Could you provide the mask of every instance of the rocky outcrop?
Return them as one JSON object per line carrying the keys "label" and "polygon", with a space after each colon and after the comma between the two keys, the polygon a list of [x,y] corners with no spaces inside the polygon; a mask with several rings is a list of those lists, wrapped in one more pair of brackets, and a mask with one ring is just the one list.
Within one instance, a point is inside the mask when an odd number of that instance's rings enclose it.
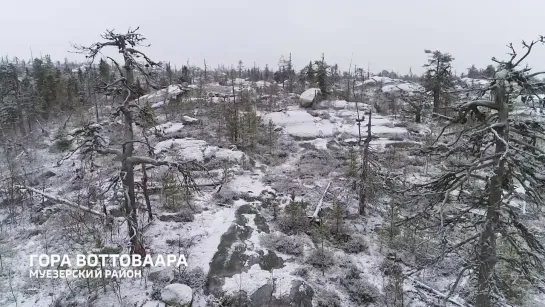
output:
{"label": "rocky outcrop", "polygon": [[193,291],[188,285],[175,283],[167,286],[161,291],[161,300],[170,306],[183,307],[190,307],[192,303],[193,299]]}
{"label": "rocky outcrop", "polygon": [[307,108],[311,106],[315,103],[317,103],[321,101],[322,100],[322,96],[321,91],[319,88],[310,88],[305,91],[300,95],[299,100],[300,106],[303,107]]}

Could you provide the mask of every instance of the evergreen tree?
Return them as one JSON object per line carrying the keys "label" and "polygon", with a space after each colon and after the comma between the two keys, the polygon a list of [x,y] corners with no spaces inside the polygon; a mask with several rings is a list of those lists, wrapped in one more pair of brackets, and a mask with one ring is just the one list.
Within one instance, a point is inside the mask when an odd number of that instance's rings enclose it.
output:
{"label": "evergreen tree", "polygon": [[100,77],[103,81],[108,83],[110,77],[111,69],[110,65],[105,61],[102,59],[100,59],[99,66],[99,73]]}
{"label": "evergreen tree", "polygon": [[472,65],[468,70],[467,77],[470,78],[477,79],[481,78],[481,73],[479,71],[475,66],[476,65]]}
{"label": "evergreen tree", "polygon": [[321,60],[315,62],[316,66],[317,66],[316,75],[316,80],[321,91],[322,95],[327,96],[330,94],[330,73],[329,68],[330,68],[325,61],[323,53],[322,56]]}
{"label": "evergreen tree", "polygon": [[437,50],[435,51],[425,50],[425,53],[429,55],[428,63],[423,66],[428,70],[425,73],[423,80],[423,84],[426,90],[432,93],[433,97],[433,112],[438,114],[441,103],[445,108],[449,103],[452,98],[449,92],[453,87],[453,79],[451,63],[454,59],[450,54],[441,52]]}
{"label": "evergreen tree", "polygon": [[316,74],[314,69],[312,61],[311,61],[307,67],[305,75],[306,77],[306,81],[309,82],[309,83],[311,87],[314,86]]}
{"label": "evergreen tree", "polygon": [[483,77],[490,79],[493,78],[496,72],[496,70],[493,65],[488,65],[481,73]]}

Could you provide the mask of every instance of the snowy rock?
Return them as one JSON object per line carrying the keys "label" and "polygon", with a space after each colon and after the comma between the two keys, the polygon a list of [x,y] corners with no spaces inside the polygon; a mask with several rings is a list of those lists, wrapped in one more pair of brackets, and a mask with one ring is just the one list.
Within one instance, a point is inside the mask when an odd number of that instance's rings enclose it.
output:
{"label": "snowy rock", "polygon": [[214,158],[219,149],[219,147],[215,146],[208,146],[204,151],[204,155],[205,159],[209,159]]}
{"label": "snowy rock", "polygon": [[151,105],[151,108],[156,109],[163,107],[165,104],[165,102],[163,101],[159,102],[158,102]]}
{"label": "snowy rock", "polygon": [[384,77],[374,76],[367,80],[362,83],[366,85],[369,84],[371,85],[376,84],[380,84],[380,83],[384,84],[393,83],[394,81],[394,80],[388,77]]}
{"label": "snowy rock", "polygon": [[47,170],[40,174],[38,178],[39,180],[43,180],[48,179],[57,175],[56,173],[50,170]]}
{"label": "snowy rock", "polygon": [[199,122],[199,120],[195,118],[187,116],[184,115],[182,118],[182,122],[185,124],[189,125],[190,124],[194,124]]}
{"label": "snowy rock", "polygon": [[[460,79],[465,85],[473,88],[476,87],[480,88],[488,86],[490,83],[490,81],[482,79],[477,79],[465,77]],[[498,72],[499,73],[502,71]]]}
{"label": "snowy rock", "polygon": [[321,101],[322,98],[320,89],[318,88],[311,88],[303,92],[299,98],[299,102],[302,107],[309,107],[314,103]]}
{"label": "snowy rock", "polygon": [[166,269],[157,270],[159,271],[150,272],[149,276],[149,280],[155,283],[163,283],[165,284],[171,281],[174,277],[174,273],[172,269],[170,268],[164,268]]}
{"label": "snowy rock", "polygon": [[163,302],[155,300],[151,301],[149,301],[143,304],[142,307],[166,307],[166,304]]}
{"label": "snowy rock", "polygon": [[256,82],[256,86],[260,88],[267,87],[271,85],[271,83],[266,81],[261,80]]}
{"label": "snowy rock", "polygon": [[422,91],[425,89],[423,87],[417,84],[413,83],[403,83],[399,84],[394,84],[383,86],[381,90],[382,90],[383,93],[389,93],[396,94],[405,92],[409,94],[410,96],[413,92],[417,92]]}
{"label": "snowy rock", "polygon": [[183,123],[176,123],[168,122],[154,127],[149,130],[153,131],[163,135],[175,133],[180,131],[183,129],[184,125]]}
{"label": "snowy rock", "polygon": [[190,307],[193,299],[193,293],[192,289],[188,286],[184,284],[180,284],[174,283],[176,284],[171,284],[165,287],[161,292],[161,298],[166,304],[179,307]]}

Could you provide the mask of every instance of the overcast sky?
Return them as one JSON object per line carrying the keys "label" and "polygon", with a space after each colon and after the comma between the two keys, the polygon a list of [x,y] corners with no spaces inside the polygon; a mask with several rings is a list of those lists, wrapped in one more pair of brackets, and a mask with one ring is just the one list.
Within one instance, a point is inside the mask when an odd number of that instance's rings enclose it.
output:
{"label": "overcast sky", "polygon": [[[323,51],[328,64],[338,63],[341,68],[347,69],[352,55],[354,64],[365,67],[369,64],[372,71],[377,72],[384,69],[407,73],[411,66],[414,73],[421,73],[426,59],[424,48],[451,53],[455,58],[454,66],[458,73],[474,64],[480,68],[489,64],[491,56],[504,57],[507,50],[504,45],[512,41],[518,46],[521,39],[532,40],[545,33],[545,1],[541,0],[339,0],[145,0],[4,0],[0,14],[0,53],[29,59],[31,47],[35,56],[50,54],[54,60],[78,59],[77,55],[69,54],[71,43],[90,44],[100,38],[99,34],[108,28],[124,31],[129,27],[139,26],[151,45],[147,52],[155,60],[170,61],[179,65],[187,61],[202,66],[204,58],[212,67],[219,64],[234,65],[241,59],[247,67],[255,65],[276,67],[280,56],[291,53],[296,68],[300,69],[310,61],[318,59]],[[545,46],[540,47],[530,61],[534,68],[545,68]]]}

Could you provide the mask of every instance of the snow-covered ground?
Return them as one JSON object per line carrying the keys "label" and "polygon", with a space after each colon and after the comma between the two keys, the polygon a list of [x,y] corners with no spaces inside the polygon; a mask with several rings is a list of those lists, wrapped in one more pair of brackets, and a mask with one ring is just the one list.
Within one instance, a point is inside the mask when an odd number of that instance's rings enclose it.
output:
{"label": "snow-covered ground", "polygon": [[[143,209],[139,219],[148,253],[155,255],[182,253],[187,257],[187,269],[146,268],[143,279],[122,279],[108,284],[105,292],[98,280],[37,280],[28,277],[28,255],[35,253],[63,253],[86,252],[100,246],[127,248],[126,226],[122,217],[115,218],[113,225],[104,225],[100,219],[76,220],[72,208],[35,199],[35,203],[19,209],[17,217],[7,209],[0,209],[0,306],[66,306],[69,302],[85,306],[165,306],[161,299],[161,291],[169,284],[186,284],[192,288],[193,307],[224,306],[245,306],[239,300],[221,306],[219,301],[226,298],[250,300],[253,306],[385,306],[382,300],[386,281],[382,266],[388,255],[381,229],[384,222],[382,213],[388,210],[388,202],[381,199],[369,205],[371,213],[364,218],[358,215],[358,200],[350,195],[351,181],[347,179],[349,152],[361,137],[366,139],[371,104],[341,100],[325,100],[306,108],[290,105],[257,112],[265,123],[272,122],[278,133],[274,153],[244,151],[225,145],[212,127],[192,124],[203,121],[209,124],[214,117],[205,111],[191,116],[179,114],[178,121],[165,119],[158,105],[182,93],[177,86],[144,97],[147,101],[155,104],[161,120],[157,126],[147,129],[153,152],[158,160],[200,163],[211,167],[205,171],[195,171],[195,182],[201,186],[200,192],[192,195],[190,202],[173,209],[165,207],[162,192],[153,193],[151,199],[156,218],[149,222]],[[67,153],[50,150],[54,142],[44,141],[32,153],[36,158],[27,166],[41,174],[50,169],[55,173],[37,185],[48,193],[79,202],[91,186],[106,191],[120,164],[111,157],[97,156],[95,170],[82,182],[74,171],[84,166],[77,155],[67,157]],[[433,130],[424,124],[409,125],[391,116],[376,114],[373,109],[371,120],[371,147],[375,153],[393,155],[390,164],[399,163],[395,150],[388,150],[397,146],[418,146]],[[328,239],[309,219],[330,183],[331,187],[323,198],[321,214],[330,214],[339,202],[343,207],[343,234],[338,236],[330,230]],[[381,92],[421,91],[420,85],[384,77],[374,77],[360,85],[382,84]],[[415,276],[446,292],[453,276]],[[205,87],[215,93],[208,101],[222,103],[232,88],[208,83]],[[103,202],[108,210],[120,208],[114,192],[110,191],[103,198],[93,201],[97,211]],[[290,207],[305,204],[296,219],[307,228],[298,231],[285,227],[292,222]],[[161,177],[165,170],[150,169],[150,187],[161,187]],[[428,177],[418,171],[407,174],[408,181],[421,182]],[[278,165],[267,165],[262,161],[277,154]],[[251,82],[236,78],[233,83],[242,87],[252,86]],[[254,86],[261,88],[270,86],[270,82],[258,81]],[[405,282],[406,289],[417,291],[413,283]],[[136,179],[139,183],[143,177],[137,167]],[[315,258],[320,251],[329,257]],[[376,87],[365,93],[373,97]],[[116,127],[110,131],[113,141]],[[421,301],[412,306],[426,306]],[[416,161],[423,157],[409,157]],[[356,123],[359,115],[361,127]],[[137,144],[139,151],[145,146]]]}

